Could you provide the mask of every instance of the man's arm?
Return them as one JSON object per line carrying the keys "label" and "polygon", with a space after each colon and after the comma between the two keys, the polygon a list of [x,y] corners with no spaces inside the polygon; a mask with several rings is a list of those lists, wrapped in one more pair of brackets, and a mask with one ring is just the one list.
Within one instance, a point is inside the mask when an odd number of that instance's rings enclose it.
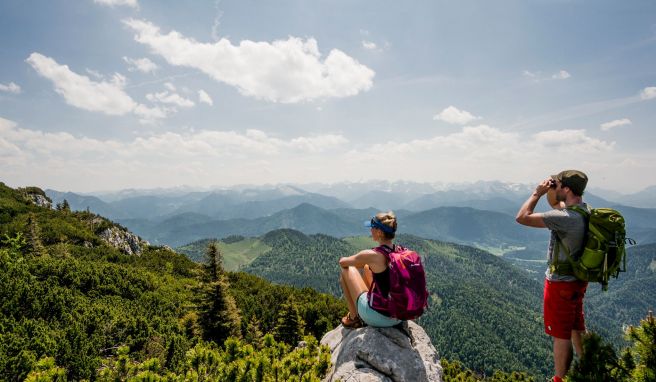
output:
{"label": "man's arm", "polygon": [[516,219],[517,222],[523,225],[540,228],[546,228],[543,217],[541,213],[535,213],[534,210],[540,198],[547,193],[550,187],[550,177],[541,182],[529,198],[523,204],[517,214]]}

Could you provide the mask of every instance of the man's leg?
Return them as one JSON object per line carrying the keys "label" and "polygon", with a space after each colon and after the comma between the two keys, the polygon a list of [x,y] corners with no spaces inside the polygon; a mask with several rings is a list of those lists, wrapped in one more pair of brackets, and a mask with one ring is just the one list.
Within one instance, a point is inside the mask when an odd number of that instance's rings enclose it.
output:
{"label": "man's leg", "polygon": [[579,360],[580,359],[583,351],[582,346],[582,334],[586,331],[572,330],[572,338],[571,336],[573,346],[577,356]]}
{"label": "man's leg", "polygon": [[572,357],[572,341],[569,339],[564,339],[553,337],[553,349],[554,355],[555,375],[562,378],[566,375],[569,369],[571,363]]}

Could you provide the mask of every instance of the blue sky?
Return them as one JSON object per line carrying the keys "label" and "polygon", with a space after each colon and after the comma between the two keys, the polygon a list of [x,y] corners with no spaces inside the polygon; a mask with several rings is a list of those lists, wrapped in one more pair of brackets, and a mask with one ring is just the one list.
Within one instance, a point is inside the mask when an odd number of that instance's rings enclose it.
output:
{"label": "blue sky", "polygon": [[202,187],[241,184],[332,182],[378,179],[457,183],[485,180],[531,183],[568,167],[588,172],[591,186],[627,193],[656,184],[655,118],[656,114],[656,1],[412,1],[162,1],[128,0],[42,1],[4,0],[0,7],[0,180],[12,186],[36,185],[46,188],[79,191],[183,186]]}

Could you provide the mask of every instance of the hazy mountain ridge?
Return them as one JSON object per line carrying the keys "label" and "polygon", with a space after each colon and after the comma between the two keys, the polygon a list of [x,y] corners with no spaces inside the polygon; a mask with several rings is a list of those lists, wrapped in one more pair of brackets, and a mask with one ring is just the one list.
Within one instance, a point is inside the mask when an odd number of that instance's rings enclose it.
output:
{"label": "hazy mountain ridge", "polygon": [[[528,247],[535,257],[545,244],[547,236],[515,224],[512,218],[534,186],[499,182],[481,182],[457,185],[432,185],[424,183],[379,181],[373,182],[312,186],[313,193],[291,185],[255,187],[242,187],[233,189],[188,193],[156,191],[160,194],[143,194],[127,193],[130,197],[108,203],[94,197],[48,191],[56,203],[66,198],[74,210],[97,209],[154,243],[177,246],[205,238],[219,238],[231,235],[258,236],[270,230],[285,228],[297,229],[307,234],[320,233],[341,237],[361,234],[362,222],[379,210],[395,209],[400,219],[401,231],[429,238],[479,246],[504,253],[506,246]],[[587,193],[583,199],[592,207],[614,207],[626,216],[628,236],[643,244],[656,241],[656,210],[621,205]],[[549,209],[543,197],[535,210],[544,211]],[[338,199],[336,195],[355,197],[349,203]],[[463,208],[457,213],[447,214],[445,208]],[[360,204],[362,208],[351,208],[351,204]],[[469,221],[465,222],[462,215],[469,216]],[[501,213],[491,218],[490,212]],[[332,194],[322,196],[318,191]]]}

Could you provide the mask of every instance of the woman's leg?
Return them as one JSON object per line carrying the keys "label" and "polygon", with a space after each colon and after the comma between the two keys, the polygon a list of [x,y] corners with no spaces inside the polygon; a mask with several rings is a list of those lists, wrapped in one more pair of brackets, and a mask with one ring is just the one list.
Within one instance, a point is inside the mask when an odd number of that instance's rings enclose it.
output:
{"label": "woman's leg", "polygon": [[349,309],[349,314],[351,318],[355,318],[357,315],[357,300],[361,293],[369,291],[360,273],[356,268],[351,266],[347,268],[342,268],[340,281]]}

